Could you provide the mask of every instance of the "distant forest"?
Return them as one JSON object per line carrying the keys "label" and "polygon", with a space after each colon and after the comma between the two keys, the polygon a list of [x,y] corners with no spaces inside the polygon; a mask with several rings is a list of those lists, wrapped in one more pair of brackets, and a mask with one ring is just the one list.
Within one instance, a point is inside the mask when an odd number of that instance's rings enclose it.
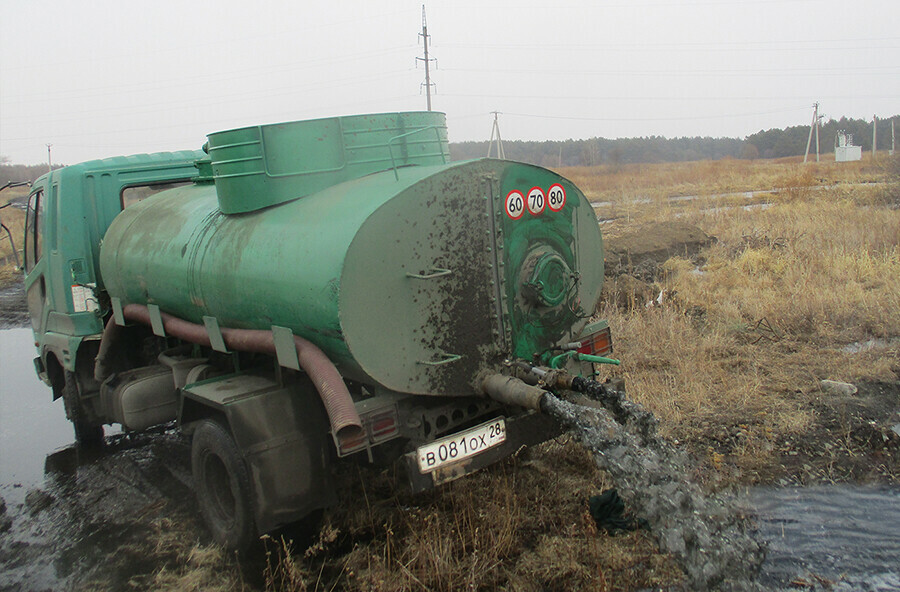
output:
{"label": "distant forest", "polygon": [[[743,139],[700,137],[667,138],[659,136],[614,139],[598,138],[558,141],[503,141],[506,158],[548,167],[555,166],[587,166],[603,164],[647,163],[713,160],[729,157],[739,159],[776,158],[803,155],[809,134],[809,125],[802,125],[779,129],[762,130]],[[872,151],[872,121],[843,118],[838,120],[830,119],[819,127],[820,153],[831,153],[834,149],[835,138],[840,129],[852,135],[854,145],[861,146],[864,152]],[[25,165],[9,164],[7,159],[0,155],[0,187],[9,182],[33,181],[46,171],[46,165]],[[450,144],[452,160],[461,160],[484,157],[488,150],[488,142],[469,142]],[[888,150],[891,146],[891,118],[878,119],[877,150]],[[900,129],[900,117],[895,125]],[[815,152],[814,139],[811,153]]]}
{"label": "distant forest", "polygon": [[[4,157],[0,164],[0,187],[4,187],[7,183],[32,182],[47,171],[47,164],[32,165],[9,164]],[[62,168],[63,165],[53,165],[53,169]]]}
{"label": "distant forest", "polygon": [[[606,164],[673,162],[729,158],[741,159],[774,158],[803,155],[809,135],[809,124],[779,129],[762,130],[743,139],[699,137],[667,138],[659,136],[615,139],[600,138],[558,141],[503,141],[505,158],[545,166],[586,166]],[[853,144],[861,146],[864,152],[872,150],[872,121],[843,118],[837,120],[831,119],[819,126],[819,153],[833,153],[836,134],[841,130],[853,135]],[[451,143],[451,156],[454,161],[486,156],[489,142],[471,142]],[[879,151],[891,149],[891,118],[878,120],[877,141]],[[815,154],[815,136],[809,152]],[[900,135],[900,118],[894,130]]]}

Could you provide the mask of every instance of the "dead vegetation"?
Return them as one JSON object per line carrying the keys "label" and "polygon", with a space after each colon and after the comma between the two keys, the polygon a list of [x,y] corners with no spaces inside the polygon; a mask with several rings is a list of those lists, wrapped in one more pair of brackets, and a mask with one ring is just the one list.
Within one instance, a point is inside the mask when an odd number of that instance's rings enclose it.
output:
{"label": "dead vegetation", "polygon": [[304,551],[282,539],[268,541],[267,590],[293,591],[342,589],[395,591],[404,590],[626,590],[656,586],[679,581],[680,573],[674,562],[656,550],[651,536],[641,530],[614,537],[599,533],[588,512],[587,499],[609,485],[584,449],[566,437],[523,452],[509,461],[433,492],[415,497],[402,493],[393,474],[363,468],[349,478],[341,507],[327,513],[319,539]]}

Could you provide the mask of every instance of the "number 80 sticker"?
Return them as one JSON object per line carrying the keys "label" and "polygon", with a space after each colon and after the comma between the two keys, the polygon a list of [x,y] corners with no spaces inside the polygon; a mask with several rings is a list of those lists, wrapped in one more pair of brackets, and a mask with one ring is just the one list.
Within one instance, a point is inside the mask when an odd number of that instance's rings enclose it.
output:
{"label": "number 80 sticker", "polygon": [[525,199],[521,192],[514,190],[509,192],[506,198],[505,207],[507,215],[513,220],[517,220],[522,217],[525,209]]}
{"label": "number 80 sticker", "polygon": [[564,188],[559,184],[553,184],[548,191],[548,204],[550,209],[555,212],[560,211],[565,206],[566,200],[566,194]]}

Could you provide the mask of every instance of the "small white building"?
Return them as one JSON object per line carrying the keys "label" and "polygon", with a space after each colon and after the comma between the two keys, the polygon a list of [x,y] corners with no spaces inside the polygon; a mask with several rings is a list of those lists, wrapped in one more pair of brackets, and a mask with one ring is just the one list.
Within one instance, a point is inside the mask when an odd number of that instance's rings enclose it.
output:
{"label": "small white building", "polygon": [[852,134],[849,134],[842,130],[838,132],[835,141],[835,161],[839,162],[860,161],[862,156],[861,147],[852,145],[853,139]]}

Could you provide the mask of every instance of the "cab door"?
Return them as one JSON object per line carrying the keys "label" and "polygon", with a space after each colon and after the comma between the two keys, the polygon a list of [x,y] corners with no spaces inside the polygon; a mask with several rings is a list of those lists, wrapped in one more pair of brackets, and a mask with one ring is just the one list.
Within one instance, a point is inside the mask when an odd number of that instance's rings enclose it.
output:
{"label": "cab door", "polygon": [[30,194],[26,215],[24,245],[24,260],[26,300],[32,322],[32,327],[37,337],[44,332],[46,325],[46,318],[48,310],[46,282],[45,276],[47,264],[44,255],[44,219],[46,192],[44,187],[38,187]]}

